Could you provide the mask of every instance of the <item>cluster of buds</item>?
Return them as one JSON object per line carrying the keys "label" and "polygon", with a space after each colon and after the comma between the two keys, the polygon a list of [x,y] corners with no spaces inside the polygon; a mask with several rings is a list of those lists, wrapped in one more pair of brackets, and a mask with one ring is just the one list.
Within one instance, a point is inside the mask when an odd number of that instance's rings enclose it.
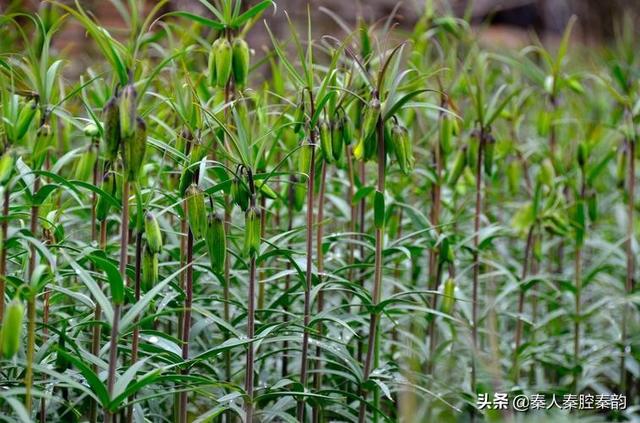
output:
{"label": "cluster of buds", "polygon": [[238,38],[230,42],[227,38],[223,37],[215,40],[212,45],[209,56],[209,82],[211,86],[216,86],[223,88],[228,84],[232,75],[235,84],[241,88],[246,85],[250,63],[250,53],[248,45],[245,40]]}
{"label": "cluster of buds", "polygon": [[351,119],[342,112],[337,111],[335,119],[329,121],[325,119],[321,119],[318,125],[318,129],[320,140],[320,145],[323,157],[328,163],[332,163],[340,161],[344,150],[344,146],[350,144],[353,133]]}
{"label": "cluster of buds", "polygon": [[137,113],[137,93],[133,84],[127,84],[120,93],[116,93],[105,105],[103,110],[104,128],[104,138],[106,150],[106,157],[109,162],[115,161],[119,152],[122,158],[127,181],[131,182],[137,179],[143,164],[146,151],[147,137],[147,130],[145,121]]}

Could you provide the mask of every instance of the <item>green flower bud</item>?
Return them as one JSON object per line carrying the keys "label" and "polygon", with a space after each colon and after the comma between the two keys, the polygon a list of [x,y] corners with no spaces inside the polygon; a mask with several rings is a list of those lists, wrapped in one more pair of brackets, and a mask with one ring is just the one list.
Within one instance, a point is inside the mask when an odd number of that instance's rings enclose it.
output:
{"label": "green flower bud", "polygon": [[442,312],[446,314],[450,314],[452,312],[455,301],[455,281],[453,278],[449,278],[445,281],[444,288],[444,292],[442,304]]}
{"label": "green flower bud", "polygon": [[509,191],[511,195],[517,194],[522,176],[522,168],[520,163],[516,160],[512,160],[508,165],[506,172],[507,172],[507,178]]}
{"label": "green flower bud", "polygon": [[16,132],[15,130],[16,138],[15,142],[21,140],[26,134],[31,125],[37,110],[37,104],[34,100],[30,100],[28,103],[23,106],[19,113],[16,125]]}
{"label": "green flower bud", "polygon": [[617,184],[620,189],[624,188],[626,178],[627,160],[627,153],[624,148],[620,148],[617,156],[616,173]]}
{"label": "green flower bud", "polygon": [[138,176],[143,165],[146,151],[147,135],[146,125],[143,119],[139,117],[136,120],[136,127],[133,133],[128,136],[122,138],[123,156],[123,161],[125,172],[127,176],[127,180],[131,182],[137,180]]}
{"label": "green flower bud", "polygon": [[148,247],[151,252],[157,254],[161,252],[163,244],[161,230],[158,222],[153,213],[149,212],[145,216],[145,220],[144,224]]}
{"label": "green flower bud", "polygon": [[205,241],[208,249],[212,270],[216,273],[220,273],[223,271],[227,252],[225,227],[223,219],[217,213],[211,213],[208,218],[207,232],[205,237]]}
{"label": "green flower bud", "polygon": [[589,218],[591,222],[595,222],[598,218],[598,209],[597,196],[595,191],[594,190],[590,190],[587,197],[588,205],[588,210]]}
{"label": "green flower bud", "polygon": [[217,49],[219,42],[220,44],[221,39],[216,39],[212,44],[211,48],[209,52],[208,63],[208,82],[211,87],[215,87],[217,84],[217,74],[215,58],[216,57],[215,53]]}
{"label": "green flower bud", "polygon": [[115,161],[120,147],[121,138],[120,131],[120,127],[119,106],[116,97],[112,97],[105,105],[103,109],[103,121],[104,131],[103,135],[106,148],[106,159],[111,162]]}
{"label": "green flower bud", "polygon": [[459,150],[455,157],[453,166],[450,171],[447,182],[449,186],[454,186],[457,182],[462,174],[466,166],[467,156],[467,148],[466,146]]}
{"label": "green flower bud", "polygon": [[89,180],[93,172],[94,166],[97,160],[97,155],[93,148],[90,149],[81,154],[81,155],[76,163],[74,177],[76,180],[85,181]]}
{"label": "green flower bud", "polygon": [[486,137],[484,152],[485,153],[484,158],[484,170],[486,175],[491,176],[493,167],[494,156],[495,146],[496,142],[494,137],[490,134]]}
{"label": "green flower bud", "polygon": [[256,255],[259,251],[261,239],[260,235],[261,233],[260,210],[256,207],[250,207],[245,214],[245,238],[244,251],[247,256],[252,257]]}
{"label": "green flower bud", "polygon": [[193,184],[185,191],[187,212],[187,219],[192,233],[195,239],[199,239],[203,237],[205,233],[207,224],[206,215],[204,193],[197,185]]}
{"label": "green flower bud", "polygon": [[141,266],[142,274],[141,283],[141,287],[144,292],[147,292],[153,288],[157,284],[159,277],[159,269],[158,254],[151,251],[148,244],[147,245],[143,252]]}
{"label": "green flower bud", "polygon": [[297,183],[294,188],[294,207],[296,211],[301,211],[305,203],[307,191],[307,187],[301,183]]}
{"label": "green flower bud", "polygon": [[452,118],[446,113],[442,115],[440,126],[440,146],[441,150],[444,154],[445,159],[452,150]]}
{"label": "green flower bud", "polygon": [[553,182],[555,178],[555,171],[552,163],[549,158],[545,158],[542,163],[538,176],[539,182],[548,187],[551,188],[553,187]]}
{"label": "green flower bud", "polygon": [[7,151],[2,156],[0,159],[0,185],[5,185],[10,180],[13,170],[15,162],[15,158],[11,152]]}
{"label": "green flower bud", "polygon": [[127,138],[132,136],[136,130],[137,102],[137,92],[132,84],[128,84],[124,88],[120,96],[119,113],[120,133],[121,139]]}
{"label": "green flower bud", "polygon": [[331,138],[333,158],[335,161],[339,161],[341,159],[344,148],[344,125],[345,119],[339,118],[333,126],[331,133]]}
{"label": "green flower bud", "polygon": [[333,163],[333,154],[331,134],[331,128],[329,124],[325,119],[321,119],[319,123],[320,142],[321,150],[323,154],[324,159],[329,163]]}
{"label": "green flower bud", "polygon": [[[98,199],[96,205],[96,216],[97,220],[101,222],[105,221],[108,215],[111,205],[111,203],[101,195]],[[102,183],[101,190],[111,195],[116,195],[116,175],[112,172],[108,172],[104,175]]]}
{"label": "green flower bud", "polygon": [[244,211],[248,210],[249,204],[249,192],[245,184],[241,183],[239,179],[235,178],[232,182],[231,187],[231,196],[235,204],[236,204]]}
{"label": "green flower bud", "polygon": [[312,158],[312,149],[314,148],[311,144],[307,143],[303,143],[299,150],[298,163],[298,172],[308,177],[312,164],[311,162]]}
{"label": "green flower bud", "polygon": [[232,64],[234,80],[239,87],[243,87],[246,83],[250,64],[250,54],[249,47],[244,39],[235,39],[232,48]]}
{"label": "green flower bud", "polygon": [[584,167],[587,161],[587,147],[582,141],[578,146],[577,155],[577,159],[578,163],[581,168],[585,168]]}
{"label": "green flower bud", "polygon": [[16,298],[7,305],[0,335],[3,356],[7,359],[14,357],[17,353],[19,349],[22,330],[22,326],[24,314],[24,307],[20,301]]}
{"label": "green flower bud", "polygon": [[343,127],[342,125],[343,132],[342,130],[343,138],[343,143],[347,145],[351,144],[354,137],[354,127],[353,122],[349,116],[345,116],[342,121]]}
{"label": "green flower bud", "polygon": [[94,138],[98,136],[99,135],[99,131],[98,127],[95,124],[91,123],[84,127],[84,135],[88,137]]}
{"label": "green flower bud", "polygon": [[401,171],[405,174],[409,174],[413,168],[413,160],[412,147],[407,128],[400,125],[394,125],[392,128],[391,140],[393,149]]}
{"label": "green flower bud", "polygon": [[215,61],[217,85],[222,88],[226,86],[230,78],[232,70],[232,47],[228,40],[223,38],[215,47]]}

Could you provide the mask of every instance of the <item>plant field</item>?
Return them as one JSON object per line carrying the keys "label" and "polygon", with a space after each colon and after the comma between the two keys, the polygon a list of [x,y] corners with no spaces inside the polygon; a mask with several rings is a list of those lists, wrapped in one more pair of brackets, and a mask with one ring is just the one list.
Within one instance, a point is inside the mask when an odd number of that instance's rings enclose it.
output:
{"label": "plant field", "polygon": [[[576,19],[571,19],[557,44],[536,42],[514,51],[481,45],[469,19],[448,14],[442,4],[428,0],[414,8],[420,18],[414,28],[398,27],[395,11],[385,20],[352,24],[310,2],[305,22],[292,22],[276,1],[200,0],[207,14],[168,10],[164,0],[147,9],[136,0],[110,0],[127,27],[107,28],[79,2],[43,2],[37,12],[20,12],[9,7],[0,18],[0,242],[0,422],[44,422],[569,422],[640,421],[640,297],[637,290],[640,223],[637,164],[640,157],[640,42],[632,18],[615,24],[616,38],[599,47],[572,42]],[[61,32],[74,25],[94,50],[70,53],[54,41]],[[312,37],[314,16],[327,15],[335,22],[333,33]],[[273,14],[286,15],[284,37],[269,25]],[[260,45],[248,45],[250,32],[267,33]]]}

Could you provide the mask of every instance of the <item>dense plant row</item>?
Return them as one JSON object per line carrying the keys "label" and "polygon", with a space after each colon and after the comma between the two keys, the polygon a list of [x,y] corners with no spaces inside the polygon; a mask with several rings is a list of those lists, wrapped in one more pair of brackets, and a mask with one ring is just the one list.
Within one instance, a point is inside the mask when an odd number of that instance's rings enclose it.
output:
{"label": "dense plant row", "polygon": [[[239,0],[200,1],[210,15],[163,11],[166,0],[144,13],[137,1],[111,0],[129,29],[112,34],[79,4],[43,3],[38,13],[7,12],[2,18],[0,73],[2,101],[0,308],[0,420],[12,421],[403,421],[499,420],[514,417],[509,410],[477,410],[477,394],[626,394],[630,406],[638,401],[639,316],[636,277],[638,203],[635,188],[640,95],[637,35],[629,22],[621,24],[611,49],[570,54],[573,19],[553,53],[538,42],[520,51],[505,52],[479,47],[467,20],[437,13],[427,0],[413,31],[396,30],[394,17],[371,24],[361,20],[353,27],[328,10],[320,10],[336,22],[336,33],[312,39],[311,16],[302,31],[290,21],[286,39],[276,39],[262,14],[283,13],[267,0],[248,6]],[[51,47],[55,35],[71,21],[81,24],[103,58],[72,79],[65,70],[73,60]],[[244,40],[255,24],[264,25],[270,38],[264,57]],[[634,419],[638,411],[632,406],[623,411],[593,410],[594,418]],[[550,409],[536,412],[559,422],[561,411]]]}

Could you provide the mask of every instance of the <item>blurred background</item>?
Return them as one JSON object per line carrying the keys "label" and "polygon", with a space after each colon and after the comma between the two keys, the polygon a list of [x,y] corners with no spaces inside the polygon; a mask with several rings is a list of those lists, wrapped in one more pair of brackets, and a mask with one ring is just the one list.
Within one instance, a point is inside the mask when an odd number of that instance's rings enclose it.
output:
{"label": "blurred background", "polygon": [[[470,16],[478,37],[482,43],[491,46],[517,48],[529,44],[534,36],[551,45],[558,39],[571,15],[578,16],[577,29],[574,33],[574,40],[588,45],[606,42],[615,34],[616,25],[624,15],[636,20],[640,13],[640,0],[433,0],[436,9],[453,11],[457,16]],[[380,21],[394,12],[400,27],[410,28],[419,17],[424,7],[425,0],[276,0],[277,11],[269,11],[263,16],[273,32],[281,38],[285,38],[288,31],[284,11],[289,14],[294,22],[305,24],[308,3],[312,14],[313,29],[318,37],[324,34],[340,35],[341,31],[333,18],[321,9],[325,8],[331,10],[352,28],[360,15],[370,22]],[[113,2],[108,0],[79,0],[84,8],[92,11],[101,24],[111,29],[124,25]],[[55,37],[55,45],[71,53],[79,51],[86,53],[90,41],[79,26],[67,25],[63,31]],[[41,2],[37,0],[0,0],[0,13],[7,13],[12,11],[37,9]],[[186,10],[208,16],[208,10],[197,0],[171,0],[164,11],[177,10]],[[249,41],[256,50],[269,49],[269,41],[263,25],[258,24],[251,33]],[[142,0],[150,7],[158,0]],[[255,3],[259,0],[245,1],[245,6]],[[69,5],[72,0],[58,0]]]}

